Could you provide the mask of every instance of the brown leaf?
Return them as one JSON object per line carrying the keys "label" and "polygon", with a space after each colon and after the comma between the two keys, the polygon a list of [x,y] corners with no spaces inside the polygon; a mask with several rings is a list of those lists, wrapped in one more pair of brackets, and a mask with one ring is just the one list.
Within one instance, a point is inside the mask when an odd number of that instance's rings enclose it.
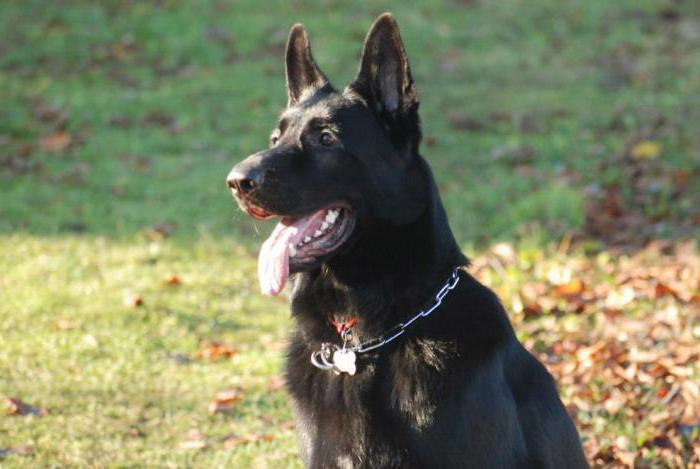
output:
{"label": "brown leaf", "polygon": [[534,318],[540,316],[543,312],[543,308],[537,303],[529,303],[523,307],[523,313],[526,318]]}
{"label": "brown leaf", "polygon": [[208,405],[208,410],[210,414],[223,413],[227,413],[233,410],[234,404],[241,401],[243,398],[242,390],[238,388],[232,388],[220,391],[219,391],[212,402]]}
{"label": "brown leaf", "polygon": [[634,467],[634,464],[636,457],[635,453],[632,451],[628,451],[617,448],[615,451],[615,455],[616,459],[627,467],[631,468]]}
{"label": "brown leaf", "polygon": [[136,294],[127,293],[124,297],[124,305],[130,307],[137,308],[135,307],[140,307],[144,305],[144,301],[142,297],[140,295]]}
{"label": "brown leaf", "polygon": [[562,285],[558,285],[553,291],[554,295],[561,298],[568,298],[579,295],[584,291],[585,285],[583,281],[579,278],[575,278],[570,281]]}
{"label": "brown leaf", "polygon": [[12,416],[23,416],[27,415],[38,416],[43,416],[47,415],[47,411],[31,405],[23,401],[20,398],[14,397],[5,398],[6,414]]}
{"label": "brown leaf", "polygon": [[212,341],[204,344],[200,351],[193,356],[198,359],[207,359],[230,358],[234,356],[237,352],[233,348],[218,341]]}
{"label": "brown leaf", "polygon": [[657,282],[655,287],[654,296],[656,299],[669,295],[677,298],[678,296],[675,290],[668,285],[662,282]]}
{"label": "brown leaf", "polygon": [[174,274],[170,274],[164,281],[165,284],[168,285],[172,286],[176,286],[181,284],[181,280],[178,276]]}
{"label": "brown leaf", "polygon": [[54,153],[64,152],[72,143],[72,136],[66,132],[58,131],[40,138],[39,147],[44,151]]}
{"label": "brown leaf", "polygon": [[613,415],[617,413],[627,402],[627,397],[621,391],[614,390],[610,396],[604,401],[604,407],[608,414]]}

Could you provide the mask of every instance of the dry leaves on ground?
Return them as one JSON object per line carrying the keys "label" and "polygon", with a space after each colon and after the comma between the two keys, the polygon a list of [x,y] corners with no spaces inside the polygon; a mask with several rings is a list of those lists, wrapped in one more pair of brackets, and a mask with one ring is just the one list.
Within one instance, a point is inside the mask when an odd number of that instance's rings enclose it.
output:
{"label": "dry leaves on ground", "polygon": [[124,305],[128,307],[135,308],[144,306],[144,300],[141,295],[129,292],[125,292],[123,299]]}
{"label": "dry leaves on ground", "polygon": [[[696,241],[680,242],[653,242],[632,255],[603,252],[595,256],[557,251],[547,253],[522,251],[516,255],[513,248],[497,247],[490,253],[474,260],[472,273],[499,293],[513,315],[514,326],[528,349],[544,362],[559,384],[563,400],[577,422],[589,460],[595,467],[692,467],[700,465],[700,255]],[[522,277],[506,278],[507,273],[518,272]]]}
{"label": "dry leaves on ground", "polygon": [[164,279],[163,283],[166,285],[173,286],[177,286],[182,284],[180,277],[174,274],[170,274]]}
{"label": "dry leaves on ground", "polygon": [[51,153],[59,153],[68,149],[73,141],[72,136],[66,132],[62,131],[58,131],[42,137],[39,141],[39,147],[44,151]]}
{"label": "dry leaves on ground", "polygon": [[210,360],[233,357],[238,352],[229,345],[217,341],[204,342],[200,349],[193,357],[197,359],[206,359]]}
{"label": "dry leaves on ground", "polygon": [[235,404],[243,400],[243,393],[241,388],[230,388],[218,392],[215,397],[210,403],[208,407],[209,414],[226,413],[231,412],[233,409]]}

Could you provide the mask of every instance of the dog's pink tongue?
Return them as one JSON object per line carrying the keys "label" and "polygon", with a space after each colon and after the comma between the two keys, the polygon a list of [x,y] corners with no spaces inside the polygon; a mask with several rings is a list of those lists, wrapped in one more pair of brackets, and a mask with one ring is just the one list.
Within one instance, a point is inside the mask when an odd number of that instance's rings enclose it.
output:
{"label": "dog's pink tongue", "polygon": [[283,290],[289,275],[289,254],[290,246],[296,245],[304,238],[312,235],[322,223],[328,211],[324,209],[310,215],[293,220],[289,219],[282,219],[276,226],[272,233],[262,245],[258,262],[258,273],[262,293],[271,296],[276,296]]}
{"label": "dog's pink tongue", "polygon": [[263,244],[260,251],[258,263],[258,274],[262,293],[271,296],[275,296],[279,294],[285,286],[289,273],[289,249],[290,243],[297,233],[299,229],[293,225],[286,225],[281,220],[276,226],[273,232]]}

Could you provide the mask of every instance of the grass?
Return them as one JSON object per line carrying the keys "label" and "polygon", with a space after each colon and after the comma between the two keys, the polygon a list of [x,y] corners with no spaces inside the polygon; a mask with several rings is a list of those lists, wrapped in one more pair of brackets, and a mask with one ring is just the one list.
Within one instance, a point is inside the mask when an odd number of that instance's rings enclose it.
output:
{"label": "grass", "polygon": [[[284,100],[282,52],[289,27],[298,20],[308,26],[316,59],[339,87],[354,75],[363,36],[376,13],[391,9],[400,23],[422,99],[426,157],[433,165],[456,236],[470,255],[501,239],[542,249],[566,233],[585,229],[586,190],[604,184],[626,188],[632,184],[624,167],[606,164],[639,139],[658,141],[663,151],[656,161],[665,168],[697,174],[700,157],[700,39],[697,33],[700,11],[694,2],[634,1],[500,1],[396,3],[272,2],[264,8],[251,1],[71,2],[9,1],[0,4],[0,146],[0,396],[17,396],[48,411],[45,416],[0,419],[0,449],[31,445],[33,454],[0,459],[2,467],[261,466],[298,466],[288,398],[282,390],[270,390],[270,377],[281,374],[283,340],[289,325],[285,302],[262,298],[257,291],[254,256],[270,225],[248,220],[234,208],[222,180],[234,163],[262,146]],[[674,236],[675,221],[695,217],[699,178],[690,178],[689,188],[677,199],[658,198],[669,208],[659,218],[657,202],[639,209],[656,217],[656,232]],[[210,339],[232,344],[238,352],[231,360],[178,362],[177,354],[192,356]],[[243,388],[244,398],[231,415],[207,414],[207,406],[217,391],[230,386]],[[179,448],[189,428],[199,428],[211,441],[209,449],[197,451]],[[270,434],[272,439],[223,449],[220,439],[229,434]],[[139,294],[145,304],[136,308],[124,300]],[[182,285],[163,284],[174,273]]]}

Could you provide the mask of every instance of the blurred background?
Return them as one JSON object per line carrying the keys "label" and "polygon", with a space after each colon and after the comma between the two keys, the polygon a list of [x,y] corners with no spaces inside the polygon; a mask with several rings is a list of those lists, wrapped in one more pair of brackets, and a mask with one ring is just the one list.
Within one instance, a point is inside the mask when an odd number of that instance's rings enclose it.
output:
{"label": "blurred background", "polygon": [[247,218],[236,208],[223,182],[234,162],[263,147],[285,101],[283,52],[290,26],[297,21],[307,25],[316,59],[337,87],[345,85],[356,73],[363,39],[375,15],[392,10],[400,25],[420,95],[424,134],[423,154],[433,166],[457,240],[474,263],[472,273],[500,294],[524,343],[556,376],[565,405],[576,420],[590,461],[597,467],[699,467],[700,463],[700,124],[700,3],[693,0],[500,0],[398,2],[166,0],[148,2],[4,0],[0,5],[0,401],[0,464],[4,467],[223,467],[299,467],[292,415],[282,376],[285,337],[290,325],[285,298],[263,298],[258,292],[255,255],[272,226]]}

